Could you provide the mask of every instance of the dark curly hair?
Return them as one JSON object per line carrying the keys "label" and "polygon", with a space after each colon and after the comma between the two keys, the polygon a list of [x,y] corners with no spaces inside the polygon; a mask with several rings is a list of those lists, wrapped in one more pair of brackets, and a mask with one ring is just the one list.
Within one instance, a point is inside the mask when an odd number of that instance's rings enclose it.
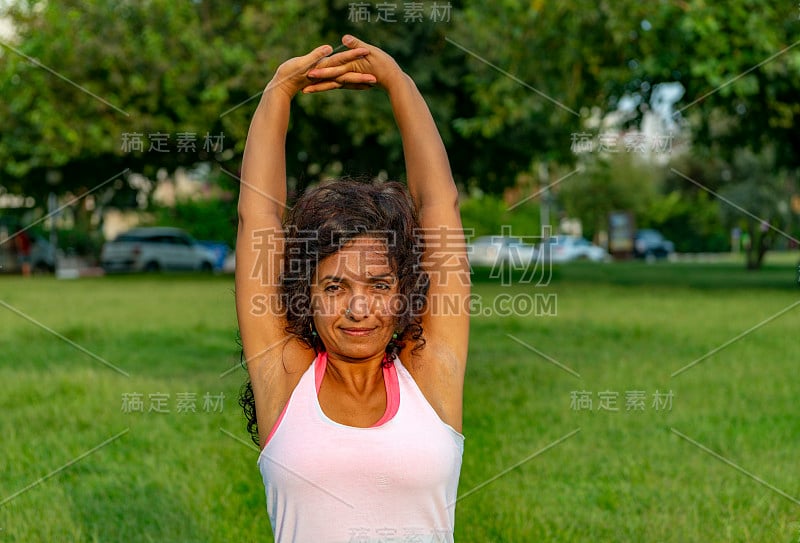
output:
{"label": "dark curly hair", "polygon": [[[398,279],[398,295],[395,300],[395,329],[399,333],[387,345],[384,363],[388,363],[405,345],[408,340],[415,342],[414,350],[422,348],[425,344],[421,322],[421,315],[426,307],[429,279],[421,264],[424,242],[410,196],[402,184],[394,182],[376,184],[352,179],[341,179],[312,188],[301,196],[286,217],[283,272],[281,278],[281,305],[286,309],[287,331],[318,352],[324,351],[324,346],[317,335],[313,334],[313,313],[311,307],[311,286],[318,264],[357,237],[372,237],[386,243],[390,264]],[[247,429],[255,443],[259,445],[254,393],[249,379],[242,388],[239,400],[247,419]]]}

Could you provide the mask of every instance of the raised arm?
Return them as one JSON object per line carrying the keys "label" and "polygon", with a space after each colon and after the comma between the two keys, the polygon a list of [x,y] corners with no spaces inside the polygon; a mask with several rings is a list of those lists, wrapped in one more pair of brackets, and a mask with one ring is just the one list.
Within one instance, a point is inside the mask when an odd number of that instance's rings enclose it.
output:
{"label": "raised arm", "polygon": [[[461,397],[468,346],[470,279],[465,243],[458,205],[458,196],[443,143],[428,107],[413,81],[386,52],[348,35],[341,42],[350,49],[365,48],[370,54],[351,63],[352,71],[375,75],[377,85],[388,93],[403,143],[408,184],[427,242],[422,262],[430,277],[428,308],[421,320],[426,341],[425,354],[407,353],[411,360],[419,362],[412,370],[415,378],[442,419],[457,429],[461,427]],[[332,70],[316,68],[308,73],[310,77],[333,77]]]}
{"label": "raised arm", "polygon": [[412,79],[404,73],[387,88],[402,139],[409,189],[414,201],[424,233],[426,248],[422,261],[430,277],[429,304],[423,319],[423,327],[433,344],[446,348],[453,356],[461,373],[466,360],[469,334],[469,317],[470,273],[459,209],[458,196],[443,143],[428,107]]}
{"label": "raised arm", "polygon": [[[315,92],[338,88],[350,84],[357,86],[374,82],[374,77],[360,74],[347,74],[349,61],[369,53],[363,49],[349,50],[329,56],[333,48],[324,44],[306,55],[288,60],[281,65],[265,90],[250,125],[244,153],[238,210],[239,223],[236,247],[236,272],[235,277],[237,315],[245,357],[248,361],[257,363],[287,339],[285,313],[278,304],[284,244],[282,222],[286,201],[286,176],[285,143],[288,126],[291,100],[297,92]],[[309,70],[316,66],[328,67],[332,75],[340,80],[310,80],[307,75]]]}
{"label": "raised arm", "polygon": [[[244,151],[238,208],[238,226],[235,279],[237,316],[244,353],[251,370],[271,346],[278,346],[285,337],[285,318],[278,310],[283,250],[282,218],[285,210],[286,195],[285,142],[289,119],[290,103],[294,93],[289,85],[291,78],[279,69],[272,81],[267,85],[252,119]],[[314,58],[324,56],[330,49],[312,51]]]}

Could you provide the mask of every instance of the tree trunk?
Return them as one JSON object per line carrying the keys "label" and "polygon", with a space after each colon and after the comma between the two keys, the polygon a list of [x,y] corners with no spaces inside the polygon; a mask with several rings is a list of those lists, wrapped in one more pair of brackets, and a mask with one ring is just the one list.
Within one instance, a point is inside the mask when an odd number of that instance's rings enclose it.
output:
{"label": "tree trunk", "polygon": [[766,252],[771,248],[775,233],[773,229],[769,229],[765,232],[761,232],[761,225],[759,224],[750,232],[751,244],[747,251],[747,259],[746,268],[749,270],[757,270],[761,269]]}

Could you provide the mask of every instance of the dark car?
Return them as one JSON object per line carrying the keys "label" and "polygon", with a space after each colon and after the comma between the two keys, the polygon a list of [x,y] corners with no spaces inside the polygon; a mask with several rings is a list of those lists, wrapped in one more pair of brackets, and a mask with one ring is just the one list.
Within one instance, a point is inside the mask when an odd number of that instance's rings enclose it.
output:
{"label": "dark car", "polygon": [[674,253],[674,243],[668,240],[658,231],[651,229],[638,230],[635,236],[634,243],[634,255],[638,258],[652,259],[657,258],[661,259],[667,258]]}

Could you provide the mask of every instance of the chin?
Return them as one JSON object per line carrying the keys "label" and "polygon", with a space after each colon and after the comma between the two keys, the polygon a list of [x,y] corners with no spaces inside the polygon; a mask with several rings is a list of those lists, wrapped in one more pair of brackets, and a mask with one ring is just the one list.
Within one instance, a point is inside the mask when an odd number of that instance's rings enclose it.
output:
{"label": "chin", "polygon": [[347,345],[337,350],[337,354],[352,359],[367,359],[380,356],[385,352],[385,346],[381,345]]}

